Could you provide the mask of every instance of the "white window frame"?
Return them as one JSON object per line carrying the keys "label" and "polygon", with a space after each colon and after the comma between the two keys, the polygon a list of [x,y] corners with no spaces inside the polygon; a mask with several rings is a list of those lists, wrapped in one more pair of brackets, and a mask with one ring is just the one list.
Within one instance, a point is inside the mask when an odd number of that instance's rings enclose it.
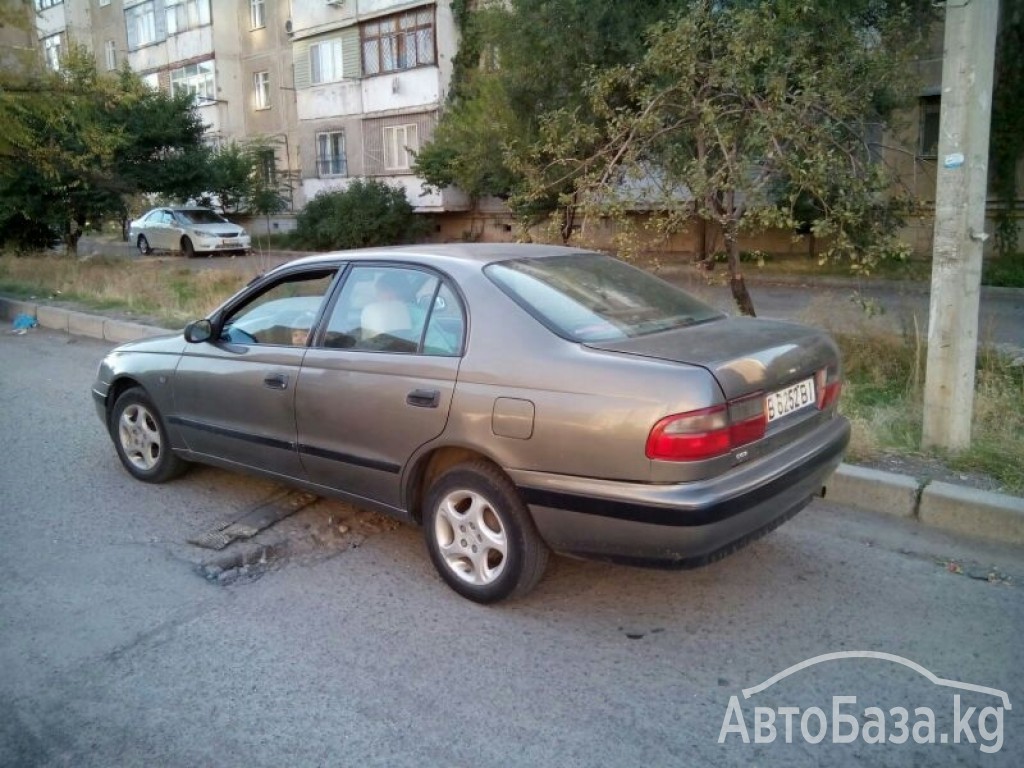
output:
{"label": "white window frame", "polygon": [[126,27],[128,32],[129,48],[134,50],[157,42],[156,17],[156,4],[151,0],[125,9]]}
{"label": "white window frame", "polygon": [[99,0],[99,5],[100,7],[104,7],[109,6],[111,0]]}
{"label": "white window frame", "polygon": [[116,41],[112,40],[107,40],[104,45],[105,61],[107,70],[110,71],[116,70],[118,66],[117,61],[117,56]]}
{"label": "white window frame", "polygon": [[55,6],[63,3],[65,0],[35,0],[34,4],[37,11],[42,11]]}
{"label": "white window frame", "polygon": [[170,36],[182,33],[199,27],[211,25],[212,21],[209,0],[165,0],[165,14],[167,35]]}
{"label": "white window frame", "polygon": [[253,73],[254,99],[254,108],[257,110],[263,110],[270,109],[271,105],[270,98],[270,72],[265,70]]}
{"label": "white window frame", "polygon": [[170,71],[171,95],[179,94],[183,90],[197,97],[198,106],[203,106],[216,100],[215,61],[211,59],[175,69]]}
{"label": "white window frame", "polygon": [[314,85],[338,81],[343,78],[342,38],[332,38],[311,44],[309,48],[310,70],[310,82]]}
{"label": "white window frame", "polygon": [[265,0],[250,0],[250,28],[254,30],[264,28],[266,24]]}
{"label": "white window frame", "polygon": [[60,71],[63,46],[62,35],[60,32],[46,37],[42,39],[42,48],[47,67],[56,72]]}
{"label": "white window frame", "polygon": [[418,126],[414,123],[383,127],[384,167],[385,171],[405,171],[410,170],[413,160],[412,152],[419,150],[418,137]]}
{"label": "white window frame", "polygon": [[344,130],[320,132],[316,134],[316,144],[317,156],[316,161],[317,173],[319,177],[343,177],[348,175],[345,136]]}

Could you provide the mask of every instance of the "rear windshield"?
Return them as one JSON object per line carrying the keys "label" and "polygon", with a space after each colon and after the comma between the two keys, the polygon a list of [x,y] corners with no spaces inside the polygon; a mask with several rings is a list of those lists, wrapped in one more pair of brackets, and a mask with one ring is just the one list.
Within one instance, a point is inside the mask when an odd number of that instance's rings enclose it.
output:
{"label": "rear windshield", "polygon": [[490,279],[522,306],[560,336],[579,342],[606,341],[643,336],[718,318],[723,314],[679,289],[643,271],[611,257],[592,253],[580,253],[561,256],[503,261],[490,264],[484,270]]}

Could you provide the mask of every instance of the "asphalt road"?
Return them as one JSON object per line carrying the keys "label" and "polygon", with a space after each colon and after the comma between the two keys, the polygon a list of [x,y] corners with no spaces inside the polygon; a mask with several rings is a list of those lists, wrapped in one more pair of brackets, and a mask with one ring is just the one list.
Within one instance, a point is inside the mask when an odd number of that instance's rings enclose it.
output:
{"label": "asphalt road", "polygon": [[[720,563],[688,573],[646,571],[556,558],[539,588],[525,600],[487,609],[450,593],[432,571],[418,532],[332,502],[321,501],[265,533],[292,539],[293,556],[232,581],[203,579],[195,567],[211,555],[186,541],[275,492],[269,484],[201,467],[166,487],[136,483],[121,469],[91,404],[90,382],[106,344],[44,331],[0,336],[0,428],[5,456],[0,465],[0,766],[380,766],[1003,765],[1024,764],[1024,552],[953,538],[901,521],[817,502],[769,537]],[[915,744],[830,743],[832,730],[867,732],[865,707],[904,708],[930,707],[936,716],[935,740],[956,733],[953,693],[962,695],[961,714],[977,743]],[[894,660],[847,658],[810,666],[745,699],[741,692],[800,662],[825,653],[865,650],[896,654],[942,678],[1004,691],[1013,709],[997,711],[998,695],[946,687]],[[732,697],[753,743],[758,706],[779,713],[774,742],[746,744],[727,715]],[[814,706],[826,713],[828,729],[821,744],[807,743],[799,723],[807,715],[809,737],[820,731]],[[780,706],[800,708],[787,745]],[[838,706],[853,719],[833,718],[834,696],[856,696]],[[898,715],[888,717],[888,736],[899,736]],[[927,720],[914,734],[927,740]]]}

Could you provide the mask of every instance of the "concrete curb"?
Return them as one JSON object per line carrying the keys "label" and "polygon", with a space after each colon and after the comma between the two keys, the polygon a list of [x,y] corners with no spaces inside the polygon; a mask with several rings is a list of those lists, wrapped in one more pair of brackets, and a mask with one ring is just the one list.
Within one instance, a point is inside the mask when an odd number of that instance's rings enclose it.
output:
{"label": "concrete curb", "polygon": [[842,464],[826,483],[828,500],[851,507],[917,520],[926,525],[947,531],[1017,545],[1024,545],[1024,498],[914,477],[846,464]]}
{"label": "concrete curb", "polygon": [[[1017,545],[1024,545],[1024,498],[973,489],[941,482],[931,482],[904,475],[842,463],[827,483],[827,498],[839,504],[914,520],[952,533],[965,534]],[[73,334],[119,343],[173,332],[168,329],[111,319],[56,307],[0,297],[0,317],[10,320],[20,313],[35,317],[40,326]]]}

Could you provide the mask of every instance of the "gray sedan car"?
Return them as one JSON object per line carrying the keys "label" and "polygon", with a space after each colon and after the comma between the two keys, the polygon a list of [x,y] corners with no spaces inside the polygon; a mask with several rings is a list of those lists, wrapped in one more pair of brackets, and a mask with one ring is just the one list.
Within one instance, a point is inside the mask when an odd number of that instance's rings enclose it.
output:
{"label": "gray sedan car", "polygon": [[251,248],[251,238],[244,228],[231,222],[216,212],[207,208],[186,206],[154,208],[130,223],[128,236],[130,242],[135,244],[141,254],[147,255],[156,250],[179,252],[189,258],[201,253],[217,253],[221,252],[244,253]]}
{"label": "gray sedan car", "polygon": [[607,256],[568,248],[534,245],[448,245],[363,250],[308,257],[276,268],[181,333],[120,345],[103,360],[92,394],[124,468],[139,480],[162,483],[194,461],[254,473],[422,525],[430,558],[445,581],[466,598],[486,603],[526,593],[542,577],[549,551],[634,564],[686,567],[713,561],[787,520],[821,492],[850,439],[848,422],[836,412],[842,375],[836,346],[825,333],[795,324],[724,315],[650,274]]}

